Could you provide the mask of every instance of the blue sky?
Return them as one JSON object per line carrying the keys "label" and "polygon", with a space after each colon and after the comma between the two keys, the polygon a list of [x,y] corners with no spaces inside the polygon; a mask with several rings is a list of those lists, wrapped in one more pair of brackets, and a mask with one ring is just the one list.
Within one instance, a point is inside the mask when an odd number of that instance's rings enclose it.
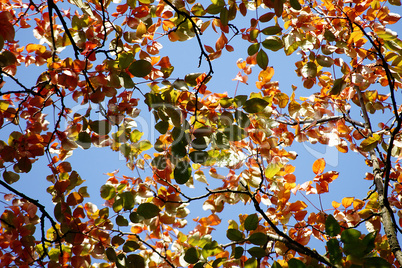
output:
{"label": "blue sky", "polygon": [[[340,202],[343,197],[353,196],[360,199],[365,197],[371,182],[363,180],[365,173],[370,170],[364,163],[364,157],[352,152],[345,154],[339,153],[334,147],[306,144],[294,144],[290,149],[298,152],[298,159],[290,162],[296,169],[297,183],[301,184],[306,181],[313,179],[312,164],[318,158],[326,158],[327,166],[325,171],[336,170],[340,172],[340,176],[330,186],[330,193],[322,195],[321,199],[324,208],[330,208],[333,200]],[[67,159],[86,182],[85,183],[91,196],[86,202],[91,202],[102,208],[103,201],[100,197],[99,190],[101,185],[105,183],[108,177],[105,173],[120,170],[119,175],[124,175],[136,177],[138,172],[127,169],[124,157],[108,148],[92,148],[88,150],[77,149],[73,152],[73,156]],[[248,43],[238,35],[232,41],[235,52],[224,52],[221,57],[213,62],[214,76],[208,84],[208,90],[215,92],[228,92],[229,96],[233,96],[238,82],[232,80],[239,71],[235,62],[240,58],[246,59]],[[181,42],[170,43],[165,36],[158,40],[164,46],[161,52],[161,56],[169,56],[172,64],[175,68],[171,78],[181,78],[187,73],[208,71],[208,64],[204,61],[198,69],[198,58],[200,53],[195,39],[180,43]],[[51,174],[46,158],[42,157],[39,161],[34,164],[31,172],[27,174],[21,174],[21,179],[11,186],[46,205],[48,212],[52,211],[51,195],[46,192],[46,188],[52,184],[46,181],[46,176]],[[282,51],[268,53],[270,61],[269,66],[275,67],[275,74],[272,80],[277,80],[282,91],[290,95],[292,84],[299,87],[296,92],[297,96],[309,96],[314,89],[308,90],[304,89],[294,70],[294,63],[301,58],[296,54],[286,57]],[[237,215],[233,216],[233,212],[254,213],[252,206],[244,206],[240,204],[233,206],[226,206],[221,216],[223,220],[219,230],[224,230],[216,235],[223,238],[220,242],[225,243],[224,233],[227,227],[227,220],[231,217],[238,222]],[[144,112],[136,120],[138,125],[149,130],[149,137],[142,137],[148,139],[153,143],[158,136],[157,132],[150,123],[152,118],[143,102],[143,97],[136,91],[133,95],[141,99],[139,108]],[[259,92],[255,85],[255,76],[259,71],[259,67],[255,66],[249,80],[249,85],[240,84],[237,90],[238,95],[248,95],[252,92]],[[40,68],[31,65],[28,72],[20,68],[17,76],[23,81],[34,85]],[[197,216],[208,216],[211,212],[202,210],[202,201],[197,201],[190,205],[189,230],[195,226],[191,219]],[[24,32],[17,32],[17,38],[23,42],[37,42],[34,38],[25,34],[32,31],[28,30]],[[195,189],[189,189],[188,194],[196,196],[203,192],[205,185],[199,182],[195,182]],[[218,35],[209,34],[202,37],[205,44],[213,46]],[[9,134],[14,126],[9,125],[0,132],[2,139]],[[318,207],[320,207],[318,196],[308,195],[308,199]],[[309,210],[314,211],[312,207],[301,195],[292,196],[293,202],[298,199],[302,200],[309,204]],[[2,90],[16,89],[12,82],[8,82]],[[396,13],[402,14],[402,8],[393,7]],[[401,21],[391,28],[402,29]],[[139,87],[144,93],[148,89],[145,84]],[[149,175],[152,173],[147,170],[141,176]],[[400,103],[402,99],[399,91],[397,97]],[[209,177],[208,181],[212,183],[215,179]],[[219,180],[213,184],[219,185]],[[80,109],[77,105],[74,109]]]}

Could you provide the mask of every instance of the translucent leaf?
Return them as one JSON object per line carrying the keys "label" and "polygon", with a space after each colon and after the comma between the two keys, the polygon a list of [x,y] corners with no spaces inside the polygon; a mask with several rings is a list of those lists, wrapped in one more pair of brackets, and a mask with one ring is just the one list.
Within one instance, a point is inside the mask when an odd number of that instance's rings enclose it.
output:
{"label": "translucent leaf", "polygon": [[328,251],[331,263],[337,263],[341,262],[342,258],[342,253],[341,249],[339,245],[339,241],[336,239],[331,239],[326,243],[327,245]]}
{"label": "translucent leaf", "polygon": [[160,209],[155,205],[151,203],[143,203],[142,205],[141,203],[137,209],[137,212],[138,214],[146,219],[149,219],[157,216],[158,214],[159,216]]}
{"label": "translucent leaf", "polygon": [[263,110],[268,104],[268,102],[263,99],[259,98],[253,98],[248,100],[244,103],[243,108],[247,113],[257,113]]}
{"label": "translucent leaf", "polygon": [[312,167],[313,171],[316,175],[319,174],[323,173],[324,169],[325,169],[326,163],[324,159],[325,158],[322,158],[315,160],[315,162],[314,162]]}
{"label": "translucent leaf", "polygon": [[263,34],[266,35],[275,35],[281,32],[282,30],[282,28],[281,27],[276,25],[277,26],[272,26],[264,28],[262,31]]}
{"label": "translucent leaf", "polygon": [[152,64],[149,62],[145,60],[136,60],[138,61],[134,61],[128,68],[129,72],[133,75],[137,77],[144,77],[148,75],[152,70]]}
{"label": "translucent leaf", "polygon": [[102,198],[106,200],[109,200],[116,196],[116,191],[114,187],[110,185],[106,184],[107,185],[102,185],[100,189],[100,193]]}
{"label": "translucent leaf", "polygon": [[339,78],[335,80],[332,89],[330,90],[330,94],[333,95],[339,95],[343,90],[346,86],[346,83],[345,83],[343,78]]}
{"label": "translucent leaf", "polygon": [[196,79],[201,75],[203,74],[201,73],[190,73],[185,76],[185,81],[188,85],[193,87],[197,86],[197,82]]}
{"label": "translucent leaf", "polygon": [[340,226],[337,220],[331,214],[327,216],[325,224],[325,230],[327,235],[331,237],[333,237],[337,236],[340,232],[341,231]]}
{"label": "translucent leaf", "polygon": [[120,53],[119,56],[118,60],[119,66],[121,69],[125,69],[130,66],[130,65],[134,60],[134,55],[131,53],[123,52],[125,53]]}
{"label": "translucent leaf", "polygon": [[381,136],[377,134],[373,134],[373,136],[369,137],[363,141],[361,142],[360,146],[363,151],[369,152],[370,151],[375,149],[378,143],[381,139]]}
{"label": "translucent leaf", "polygon": [[302,75],[306,78],[312,78],[316,77],[317,73],[317,67],[315,63],[313,62],[308,62],[302,67],[301,71]]}
{"label": "translucent leaf", "polygon": [[260,47],[260,43],[255,43],[251,45],[248,48],[247,52],[249,56],[251,56],[257,53]]}
{"label": "translucent leaf", "polygon": [[139,148],[141,151],[145,151],[151,149],[153,147],[150,141],[146,140],[142,140],[144,141],[139,142]]}

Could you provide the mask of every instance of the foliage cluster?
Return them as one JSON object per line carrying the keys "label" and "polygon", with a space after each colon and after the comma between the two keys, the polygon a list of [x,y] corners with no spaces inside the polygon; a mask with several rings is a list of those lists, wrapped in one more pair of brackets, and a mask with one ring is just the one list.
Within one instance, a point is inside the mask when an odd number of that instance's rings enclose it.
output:
{"label": "foliage cluster", "polygon": [[[401,4],[400,0],[258,0],[254,1],[216,0],[209,1],[181,0],[130,0],[114,3],[109,0],[23,1],[3,0],[0,4],[0,126],[2,130],[0,145],[1,186],[8,192],[4,197],[7,204],[0,218],[0,267],[197,267],[401,267],[402,254],[397,234],[402,233],[401,103],[397,96],[402,86],[402,42],[389,27],[399,21],[400,16],[389,10]],[[320,195],[330,192],[330,183],[339,177],[339,170],[326,170],[326,159],[317,159],[311,164],[315,177],[303,184],[298,183],[292,162],[298,155],[288,149],[295,142],[335,146],[340,153],[356,154],[371,171],[355,179],[371,180],[374,186],[355,198],[341,196],[328,207],[314,211],[302,200],[290,201],[291,194]],[[105,147],[124,156],[130,170],[145,170],[144,176],[121,175],[113,172],[99,191],[105,206],[92,204],[87,189],[90,178],[82,178],[68,160],[74,150]],[[249,45],[242,53],[245,59],[236,62],[240,73],[233,79],[252,88],[249,95],[221,93],[213,87],[215,61],[241,47],[240,43]],[[55,207],[48,207],[12,186],[23,173],[29,173],[39,158],[47,158],[49,170],[46,180],[52,184],[47,190]],[[161,56],[163,42],[185,42],[189,40],[205,71],[188,73],[174,78],[173,55]],[[278,82],[272,80],[275,68],[270,65],[269,56],[280,51],[288,56],[298,53],[295,70],[303,89],[281,90]],[[255,210],[246,215],[236,213],[228,223],[226,236],[231,241],[225,244],[218,240],[213,229],[223,225],[220,213],[242,203],[251,205]],[[155,119],[156,141],[143,138],[143,130],[136,127],[136,118],[148,111]],[[210,211],[210,216],[193,219],[197,227],[184,232],[190,214],[187,205],[203,199],[203,208]],[[190,196],[185,188],[194,187],[196,181],[210,185],[218,186],[206,188],[199,196]],[[41,70],[34,85],[26,85],[24,78],[32,65]],[[325,245],[325,253],[320,253],[311,248],[312,238]],[[36,43],[25,42],[21,35],[33,31]],[[72,108],[78,105],[85,108],[75,113]],[[149,111],[139,110],[142,101]]]}

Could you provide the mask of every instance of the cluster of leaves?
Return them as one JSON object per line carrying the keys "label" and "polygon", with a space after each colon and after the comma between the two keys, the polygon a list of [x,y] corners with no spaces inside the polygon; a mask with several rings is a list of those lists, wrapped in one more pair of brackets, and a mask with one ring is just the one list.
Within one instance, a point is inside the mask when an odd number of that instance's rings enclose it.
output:
{"label": "cluster of leaves", "polygon": [[[334,1],[263,0],[253,1],[214,0],[208,4],[191,0],[168,1],[132,0],[115,4],[109,1],[75,0],[65,2],[51,0],[38,2],[4,1],[0,4],[0,72],[1,78],[0,127],[4,129],[0,147],[1,186],[11,193],[4,196],[7,205],[0,218],[0,266],[89,267],[99,259],[98,267],[265,267],[385,267],[402,265],[402,254],[397,235],[402,226],[402,169],[400,165],[402,116],[396,93],[402,86],[402,42],[388,26],[397,22],[401,16],[390,12],[390,5],[401,6],[400,0]],[[291,199],[292,194],[324,194],[329,192],[329,184],[341,175],[336,171],[325,171],[325,159],[317,159],[311,167],[316,177],[304,183],[298,183],[291,163],[298,155],[288,149],[295,141],[334,146],[342,153],[358,153],[372,170],[364,178],[373,181],[375,188],[359,198],[342,197],[341,203],[334,201],[330,207],[313,212],[304,201]],[[67,160],[77,148],[88,149],[92,147],[106,147],[123,155],[130,169],[145,170],[136,177],[108,173],[109,178],[99,191],[105,201],[103,209],[92,203],[83,179]],[[247,44],[246,59],[237,61],[239,72],[234,80],[247,85],[249,77],[255,78],[255,92],[246,95],[215,92],[209,84],[214,82],[213,60],[236,49],[235,39],[241,37]],[[47,207],[11,186],[20,179],[20,174],[29,173],[39,157],[47,157],[51,174],[46,177],[54,208]],[[170,61],[175,55],[159,56],[163,41],[182,42],[195,38],[200,63],[207,66],[206,72],[191,72],[172,78],[174,67]],[[274,67],[269,66],[269,54],[281,50],[288,56],[298,52],[301,60],[295,62],[295,70],[308,94],[297,97],[295,85],[291,92],[281,91],[277,81],[273,81]],[[228,205],[251,204],[255,210],[248,215],[238,214],[239,220],[231,219],[226,234],[229,244],[220,243],[213,230],[224,225],[219,215]],[[144,130],[137,128],[136,118],[146,112],[138,108],[143,101],[155,120],[156,141],[143,138]],[[196,224],[194,230],[185,231],[189,213],[188,204],[203,200],[203,209],[210,210],[210,216],[193,219]],[[34,85],[27,86],[20,74],[33,67],[40,71]],[[195,180],[212,186],[198,196],[190,196],[185,189],[194,187]],[[32,30],[38,43],[22,43],[15,35]],[[323,255],[309,247],[312,238],[323,243],[326,250]],[[203,38],[204,32],[216,37],[215,47],[208,45]],[[367,235],[356,229],[363,223],[368,227]],[[79,106],[83,112],[74,112],[73,105]]]}

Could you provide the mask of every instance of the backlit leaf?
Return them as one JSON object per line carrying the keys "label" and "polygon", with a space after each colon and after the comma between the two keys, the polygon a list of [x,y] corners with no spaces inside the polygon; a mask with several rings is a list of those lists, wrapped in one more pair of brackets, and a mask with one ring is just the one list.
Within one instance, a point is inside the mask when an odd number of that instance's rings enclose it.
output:
{"label": "backlit leaf", "polygon": [[341,231],[340,226],[338,222],[333,216],[334,215],[329,214],[325,222],[325,228],[326,234],[332,237],[333,237],[337,236],[340,232]]}
{"label": "backlit leaf", "polygon": [[323,173],[324,169],[325,169],[326,163],[324,159],[325,158],[322,158],[315,160],[315,162],[314,162],[312,167],[313,171],[316,175],[319,174]]}
{"label": "backlit leaf", "polygon": [[184,257],[184,259],[187,263],[194,264],[198,262],[200,255],[199,251],[195,248],[194,247],[190,247],[190,248],[186,250]]}
{"label": "backlit leaf", "polygon": [[136,60],[138,61],[134,61],[128,68],[129,72],[133,75],[137,77],[144,77],[148,75],[152,70],[152,65],[149,61],[145,60]]}
{"label": "backlit leaf", "polygon": [[246,101],[243,106],[244,111],[245,111],[248,113],[257,113],[263,110],[268,104],[268,102],[263,99],[257,98],[253,98]]}
{"label": "backlit leaf", "polygon": [[258,53],[257,56],[257,63],[261,69],[266,69],[268,65],[269,59],[268,61],[268,57],[265,51],[261,49]]}
{"label": "backlit leaf", "polygon": [[362,150],[368,152],[374,150],[378,144],[381,139],[381,136],[377,134],[373,134],[373,135],[367,138],[363,141],[361,142],[360,146]]}
{"label": "backlit leaf", "polygon": [[4,171],[3,176],[4,181],[8,183],[9,184],[11,184],[18,181],[20,177],[19,175],[11,171]]}
{"label": "backlit leaf", "polygon": [[282,28],[281,27],[276,25],[277,26],[272,26],[264,28],[262,31],[263,34],[268,35],[275,35],[281,32],[282,30]]}
{"label": "backlit leaf", "polygon": [[151,203],[143,203],[142,205],[141,203],[137,209],[137,213],[141,216],[146,219],[150,219],[159,215],[160,209],[155,205]]}
{"label": "backlit leaf", "polygon": [[265,48],[273,51],[277,51],[281,49],[284,45],[282,41],[279,37],[275,36],[269,36],[271,37],[267,37],[262,43],[262,44],[264,47]]}
{"label": "backlit leaf", "polygon": [[184,162],[179,162],[176,166],[174,170],[174,178],[178,184],[184,184],[190,179],[192,171],[191,166],[189,162],[183,161]]}
{"label": "backlit leaf", "polygon": [[240,241],[244,239],[244,237],[243,233],[236,229],[228,229],[226,233],[227,238],[232,241]]}
{"label": "backlit leaf", "polygon": [[247,231],[251,231],[257,229],[259,223],[259,219],[257,215],[258,214],[251,214],[247,216],[244,223],[244,227]]}

